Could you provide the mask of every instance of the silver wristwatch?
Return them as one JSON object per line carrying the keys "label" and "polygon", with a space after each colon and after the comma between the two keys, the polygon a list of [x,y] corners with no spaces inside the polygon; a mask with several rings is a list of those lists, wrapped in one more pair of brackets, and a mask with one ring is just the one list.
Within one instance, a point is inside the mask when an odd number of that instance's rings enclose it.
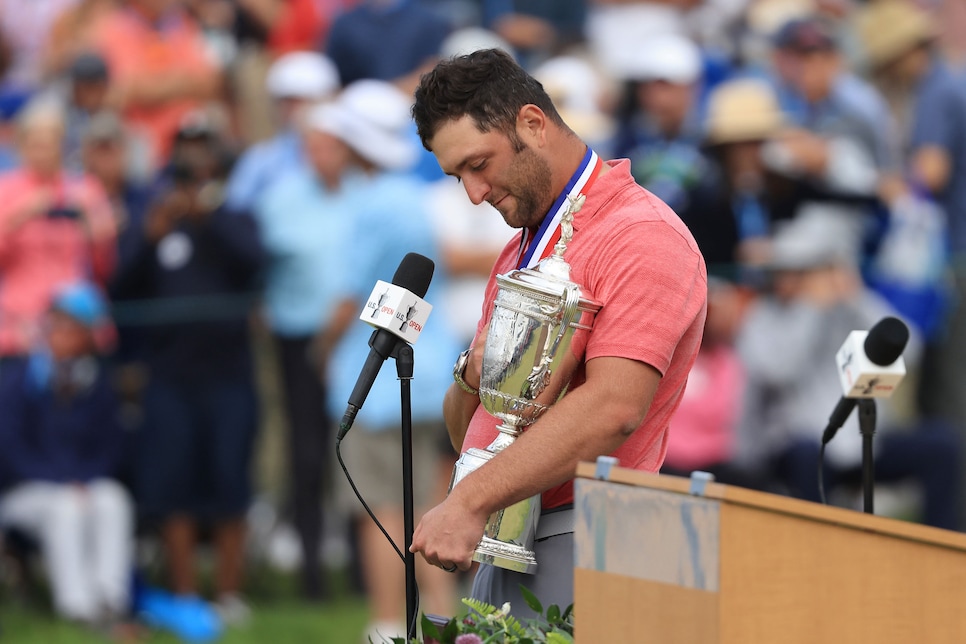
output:
{"label": "silver wristwatch", "polygon": [[453,373],[453,377],[456,384],[465,392],[472,395],[478,395],[480,391],[471,386],[464,380],[463,376],[469,360],[470,349],[466,349],[460,354],[454,366]]}

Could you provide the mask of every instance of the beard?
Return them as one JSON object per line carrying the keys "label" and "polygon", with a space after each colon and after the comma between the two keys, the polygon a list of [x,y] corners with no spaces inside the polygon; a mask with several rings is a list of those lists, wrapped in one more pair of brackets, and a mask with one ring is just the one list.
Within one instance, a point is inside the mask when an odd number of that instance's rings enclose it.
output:
{"label": "beard", "polygon": [[508,169],[507,195],[512,197],[515,202],[515,210],[511,211],[497,208],[511,227],[521,228],[538,226],[543,220],[557,195],[552,194],[552,175],[549,163],[529,147],[525,146],[516,153]]}

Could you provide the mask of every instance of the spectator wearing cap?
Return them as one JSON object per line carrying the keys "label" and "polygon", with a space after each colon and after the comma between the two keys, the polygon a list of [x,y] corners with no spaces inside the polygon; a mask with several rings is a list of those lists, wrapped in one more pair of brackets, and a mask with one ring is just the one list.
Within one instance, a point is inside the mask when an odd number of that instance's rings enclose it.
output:
{"label": "spectator wearing cap", "polygon": [[700,150],[699,105],[702,77],[702,54],[697,45],[686,37],[668,34],[651,38],[639,46],[633,67],[627,70],[628,82],[620,129],[616,136],[614,156],[630,158],[632,175],[642,186],[654,193],[679,213],[686,209],[691,198],[690,193],[699,187],[705,162]]}
{"label": "spectator wearing cap", "polygon": [[314,52],[301,51],[285,54],[273,63],[266,78],[266,90],[274,100],[279,121],[279,132],[272,139],[254,145],[241,156],[229,179],[226,196],[230,207],[240,210],[251,210],[275,180],[296,168],[304,166],[305,160],[298,129],[298,118],[307,106],[330,97],[339,89],[339,76],[334,64],[326,57]]}
{"label": "spectator wearing cap", "polygon": [[[243,620],[248,612],[239,596],[244,578],[245,518],[251,496],[251,462],[256,432],[257,410],[249,332],[249,316],[263,256],[256,225],[249,215],[230,211],[224,204],[223,184],[227,170],[222,141],[204,120],[184,123],[174,144],[172,166],[139,227],[112,288],[117,303],[138,300],[141,317],[126,322],[140,325],[144,346],[139,353],[149,375],[143,398],[144,424],[139,428],[134,479],[139,514],[146,529],[159,531],[170,590],[176,595],[174,615],[209,614],[200,596],[196,549],[201,529],[210,530],[215,554],[214,597],[226,621]],[[150,616],[166,627],[179,628],[179,624],[167,622],[168,612]]]}
{"label": "spectator wearing cap", "polygon": [[[747,375],[737,446],[737,461],[771,475],[781,490],[796,497],[820,502],[817,467],[822,431],[842,394],[834,358],[842,339],[855,329],[868,329],[885,316],[897,314],[887,302],[864,285],[844,221],[818,204],[776,228],[766,265],[771,278],[768,286],[749,308],[737,338],[738,353]],[[958,524],[960,494],[955,484],[960,460],[958,438],[946,423],[916,417],[911,424],[900,420],[893,399],[878,402],[875,460],[877,482],[914,480],[923,487],[922,522],[953,530]],[[858,484],[862,451],[858,422],[854,413],[827,447],[823,467],[828,498],[832,503],[843,503],[838,491],[850,482]],[[914,330],[904,354],[907,366],[913,367],[921,357],[922,340]]]}
{"label": "spectator wearing cap", "polygon": [[63,166],[62,145],[65,127],[65,113],[60,103],[37,99],[18,115],[18,147],[23,166],[0,176],[0,272],[3,276],[0,286],[0,357],[26,353],[37,338],[42,317],[52,294],[63,284],[86,279],[105,285],[114,270],[116,230],[109,203],[100,185],[89,176],[66,173]]}
{"label": "spectator wearing cap", "polygon": [[108,320],[105,302],[97,288],[87,282],[65,284],[54,293],[45,317],[43,337],[27,356],[6,362],[0,372],[0,408],[3,414],[0,438],[0,526],[18,529],[37,542],[44,558],[55,609],[60,616],[92,625],[118,625],[129,612],[129,592],[133,561],[133,507],[129,494],[118,480],[125,460],[125,440],[110,373],[99,352],[96,337]]}
{"label": "spectator wearing cap", "polygon": [[[329,381],[328,410],[333,418],[342,417],[360,366],[365,362],[371,328],[357,319],[375,282],[393,274],[405,252],[417,252],[441,264],[427,205],[426,186],[410,170],[418,152],[410,133],[410,98],[388,83],[366,79],[349,85],[335,102],[315,108],[307,120],[325,154],[320,158],[320,170],[340,196],[351,227],[340,243],[343,267],[335,288],[336,304],[319,340]],[[346,465],[362,495],[397,544],[403,542],[404,515],[400,492],[402,481],[402,447],[399,434],[400,418],[398,375],[386,368],[376,379],[343,449]],[[459,351],[460,343],[445,324],[422,336],[416,351],[412,396],[414,499],[417,515],[442,498],[436,488],[440,441],[445,440],[441,401],[453,369],[446,366]],[[361,561],[370,605],[370,625],[362,641],[405,635],[405,571],[395,552],[344,483],[338,497],[357,525]],[[453,576],[417,561],[422,607],[427,613],[449,614],[453,613]],[[425,299],[436,302],[448,278],[438,272]]]}
{"label": "spectator wearing cap", "polygon": [[92,28],[92,46],[107,62],[111,77],[111,99],[129,127],[137,134],[145,136],[150,145],[150,157],[154,168],[161,168],[168,157],[174,136],[184,116],[216,98],[221,90],[222,78],[206,49],[201,32],[175,0],[126,0],[123,5],[104,15]]}
{"label": "spectator wearing cap", "polygon": [[[883,97],[875,88],[849,69],[839,46],[840,37],[828,20],[815,16],[793,18],[780,27],[773,38],[772,66],[779,102],[790,123],[816,135],[803,144],[819,148],[817,155],[825,159],[829,176],[855,176],[859,173],[895,172],[899,165],[898,141],[894,138],[895,124]],[[865,164],[864,170],[835,165],[844,162]],[[803,151],[799,153],[803,158],[809,155]]]}
{"label": "spectator wearing cap", "polygon": [[67,71],[67,83],[64,99],[67,109],[67,121],[64,145],[65,164],[72,172],[82,170],[81,151],[83,133],[92,115],[108,108],[107,102],[110,80],[106,62],[99,54],[92,52],[84,52],[76,57],[71,63]]}
{"label": "spectator wearing cap", "polygon": [[135,238],[143,222],[151,192],[145,177],[143,149],[125,127],[119,116],[114,111],[102,111],[90,117],[83,130],[80,143],[80,157],[83,170],[100,183],[109,201],[117,233],[119,263],[125,262],[135,245]]}
{"label": "spectator wearing cap", "polygon": [[[883,0],[864,7],[856,16],[856,24],[868,69],[874,81],[884,92],[898,124],[902,147],[906,152],[903,182],[896,185],[890,203],[900,205],[908,193],[932,201],[944,210],[948,228],[948,247],[951,253],[956,302],[946,322],[946,331],[929,347],[921,391],[925,409],[953,419],[962,432],[966,427],[966,404],[959,385],[966,376],[963,371],[966,357],[966,310],[962,304],[966,289],[966,197],[966,95],[962,81],[943,61],[936,44],[937,28],[932,16],[910,2]],[[960,484],[966,490],[966,481]]]}
{"label": "spectator wearing cap", "polygon": [[531,69],[574,46],[583,42],[583,33],[587,12],[586,3],[582,0],[556,0],[549,2],[545,0],[482,0],[481,5],[483,26],[492,30],[506,40],[513,48],[516,56],[527,69]]}
{"label": "spectator wearing cap", "polygon": [[358,5],[339,15],[332,24],[326,46],[326,53],[336,65],[343,86],[360,79],[374,79],[397,82],[414,87],[419,75],[438,59],[442,43],[450,31],[448,23],[441,17],[415,0],[361,0]]}

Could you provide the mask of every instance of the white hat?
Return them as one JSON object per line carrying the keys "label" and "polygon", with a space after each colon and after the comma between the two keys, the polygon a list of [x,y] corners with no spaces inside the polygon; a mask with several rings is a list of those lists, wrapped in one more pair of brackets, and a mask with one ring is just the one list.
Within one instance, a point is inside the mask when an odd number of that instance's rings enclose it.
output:
{"label": "white hat", "polygon": [[340,84],[339,73],[333,62],[327,57],[317,53],[308,51],[297,51],[283,55],[273,63],[268,72],[266,86],[269,93],[276,98],[298,98],[308,100],[314,100],[324,98],[337,90]]}
{"label": "white hat", "polygon": [[503,38],[493,31],[480,27],[466,27],[453,32],[441,42],[440,55],[444,59],[469,54],[482,49],[501,49],[514,56],[513,47]]}
{"label": "white hat", "polygon": [[388,169],[404,169],[415,163],[418,153],[416,140],[411,131],[410,100],[405,94],[392,84],[382,81],[368,79],[351,82],[334,101],[313,107],[307,115],[306,122],[309,127],[332,135],[342,140],[364,158],[376,165]]}
{"label": "white hat", "polygon": [[641,81],[660,80],[682,85],[694,83],[701,77],[703,64],[700,50],[694,42],[683,36],[670,33],[647,38],[636,51],[633,59],[628,61],[628,68],[625,75],[628,79]]}

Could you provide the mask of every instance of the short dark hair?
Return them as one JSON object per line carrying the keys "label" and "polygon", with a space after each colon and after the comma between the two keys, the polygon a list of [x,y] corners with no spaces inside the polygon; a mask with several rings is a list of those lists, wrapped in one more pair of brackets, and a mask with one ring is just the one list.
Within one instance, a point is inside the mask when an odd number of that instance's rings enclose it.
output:
{"label": "short dark hair", "polygon": [[442,61],[431,71],[423,75],[415,92],[415,101],[412,112],[422,144],[427,150],[431,150],[429,143],[443,123],[470,115],[481,132],[487,132],[495,129],[506,133],[514,143],[518,140],[515,128],[516,118],[521,108],[528,104],[537,105],[556,125],[566,126],[542,85],[515,62],[509,54],[500,49],[484,49]]}

